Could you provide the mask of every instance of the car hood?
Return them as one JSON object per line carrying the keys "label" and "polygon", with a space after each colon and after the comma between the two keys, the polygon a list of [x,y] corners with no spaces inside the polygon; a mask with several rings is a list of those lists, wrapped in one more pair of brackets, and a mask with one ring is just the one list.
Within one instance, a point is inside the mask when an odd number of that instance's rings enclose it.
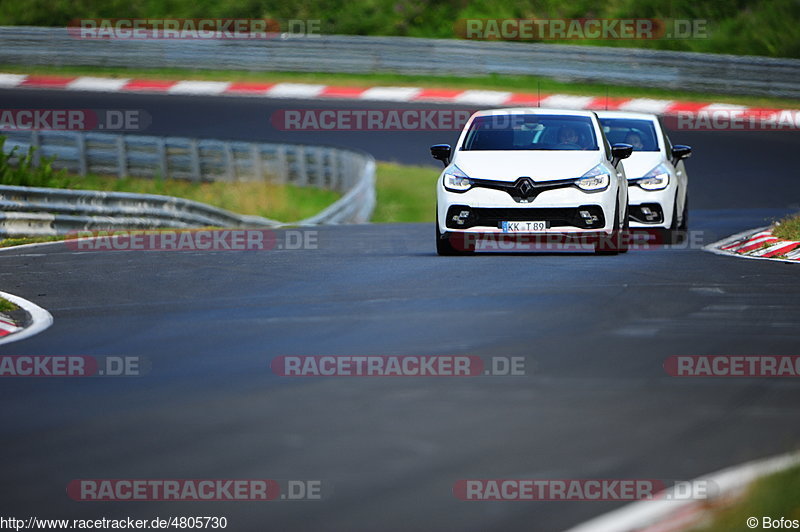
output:
{"label": "car hood", "polygon": [[547,181],[581,177],[604,159],[600,152],[592,151],[516,151],[459,151],[452,162],[470,177],[477,179],[487,179],[510,182],[516,181],[519,177],[527,176],[536,181]]}
{"label": "car hood", "polygon": [[642,177],[656,166],[664,161],[662,153],[660,152],[633,152],[630,157],[622,161],[625,171],[626,178],[637,178]]}

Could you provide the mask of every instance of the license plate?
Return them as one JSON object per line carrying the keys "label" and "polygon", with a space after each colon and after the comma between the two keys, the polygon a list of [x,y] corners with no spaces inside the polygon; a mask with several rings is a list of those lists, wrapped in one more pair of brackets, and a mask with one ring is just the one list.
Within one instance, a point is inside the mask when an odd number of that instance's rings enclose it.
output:
{"label": "license plate", "polygon": [[544,232],[547,227],[547,223],[544,221],[516,221],[512,222],[508,221],[504,221],[502,224],[502,230],[506,233],[516,233],[521,232],[525,233],[530,232]]}

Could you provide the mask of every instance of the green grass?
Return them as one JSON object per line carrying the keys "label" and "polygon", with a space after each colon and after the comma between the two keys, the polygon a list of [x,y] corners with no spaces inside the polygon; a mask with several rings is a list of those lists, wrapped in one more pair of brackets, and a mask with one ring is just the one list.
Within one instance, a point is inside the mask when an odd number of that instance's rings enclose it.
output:
{"label": "green grass", "polygon": [[555,93],[617,98],[652,98],[727,103],[755,106],[787,108],[800,108],[800,101],[795,99],[729,95],[704,92],[680,91],[651,87],[606,86],[601,84],[560,82],[552,79],[529,76],[512,76],[490,75],[475,77],[437,76],[417,76],[386,73],[371,74],[264,72],[225,71],[174,69],[129,69],[114,67],[62,67],[38,66],[0,65],[0,72],[71,76],[86,75],[116,77],[137,77],[157,79],[188,79],[276,83],[281,82],[312,83],[347,86],[415,86],[428,88],[480,89],[549,94]]}
{"label": "green grass", "polygon": [[0,248],[4,248],[28,244],[41,243],[64,240],[68,236],[65,235],[61,236],[49,236],[27,237],[19,237],[7,238],[0,240]]}
{"label": "green grass", "polygon": [[402,222],[432,222],[435,218],[435,183],[440,171],[439,167],[411,166],[390,163],[377,163],[377,204],[371,221],[379,223]]}
{"label": "green grass", "polygon": [[772,231],[775,236],[782,239],[797,241],[800,241],[800,215],[795,215],[783,219],[772,227]]}
{"label": "green grass", "polygon": [[293,19],[321,21],[321,32],[325,34],[378,35],[448,38],[456,37],[455,25],[460,18],[614,18],[699,19],[707,21],[709,32],[708,38],[610,41],[579,41],[580,44],[639,47],[719,53],[745,54],[800,58],[800,4],[795,0],[615,0],[611,2],[599,0],[450,0],[426,1],[414,0],[298,0],[291,2],[280,0],[107,0],[101,2],[86,0],[3,0],[0,4],[0,25],[29,25],[62,26],[77,18],[118,17],[158,18],[163,17],[198,18],[220,17],[269,18],[281,21],[285,30],[286,22]]}
{"label": "green grass", "polygon": [[775,519],[785,518],[789,520],[800,520],[800,466],[765,477],[755,482],[750,488],[742,501],[730,507],[724,508],[715,512],[713,521],[706,526],[694,529],[695,532],[726,532],[742,530],[749,530],[746,521],[749,517],[756,517],[760,521],[757,530],[762,530],[761,523],[761,517],[766,516]]}
{"label": "green grass", "polygon": [[297,221],[316,214],[338,199],[341,195],[332,191],[314,188],[253,182],[213,182],[197,183],[183,180],[130,178],[120,179],[113,177],[96,175],[78,176],[65,174],[51,182],[50,187],[59,188],[127,192],[146,194],[155,194],[180,197],[200,202],[241,214],[252,214],[286,222]]}
{"label": "green grass", "polygon": [[3,298],[0,298],[0,312],[11,312],[17,310],[19,307],[15,304]]}

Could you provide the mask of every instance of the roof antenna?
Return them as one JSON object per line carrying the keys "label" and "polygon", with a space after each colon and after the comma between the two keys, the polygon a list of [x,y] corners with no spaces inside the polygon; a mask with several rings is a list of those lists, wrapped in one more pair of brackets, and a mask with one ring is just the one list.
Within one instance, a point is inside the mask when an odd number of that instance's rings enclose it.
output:
{"label": "roof antenna", "polygon": [[540,84],[540,80],[537,80],[537,108],[540,108],[541,106],[541,99]]}
{"label": "roof antenna", "polygon": [[608,111],[608,86],[606,86],[606,91],[605,106],[605,110]]}

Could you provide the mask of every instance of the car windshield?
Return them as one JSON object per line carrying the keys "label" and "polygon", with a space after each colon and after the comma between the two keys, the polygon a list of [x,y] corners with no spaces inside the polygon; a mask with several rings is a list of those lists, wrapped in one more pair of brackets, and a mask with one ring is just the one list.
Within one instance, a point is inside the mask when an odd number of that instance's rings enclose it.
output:
{"label": "car windshield", "polygon": [[637,119],[601,118],[600,121],[606,136],[611,144],[618,143],[625,143],[633,146],[634,151],[659,151],[655,128],[653,122],[649,120]]}
{"label": "car windshield", "polygon": [[466,136],[462,149],[467,151],[494,150],[599,150],[592,119],[584,116],[507,114],[503,115],[480,116],[474,119]]}

